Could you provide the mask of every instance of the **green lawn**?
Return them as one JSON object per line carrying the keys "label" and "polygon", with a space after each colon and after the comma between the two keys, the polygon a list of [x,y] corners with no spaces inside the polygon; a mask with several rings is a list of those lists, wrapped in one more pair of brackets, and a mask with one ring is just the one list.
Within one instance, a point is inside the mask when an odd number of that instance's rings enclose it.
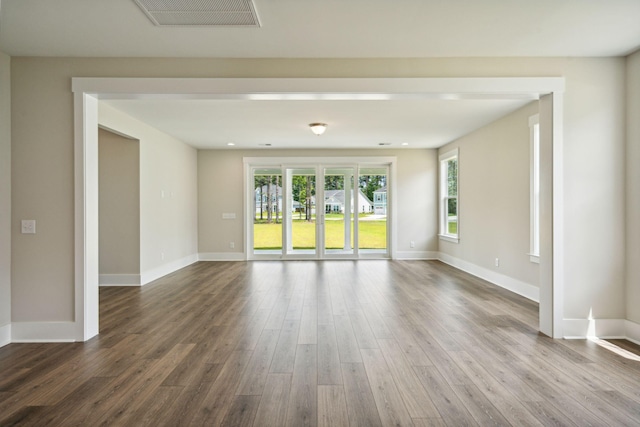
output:
{"label": "green lawn", "polygon": [[[359,249],[386,249],[386,221],[360,221],[359,226]],[[254,227],[254,250],[282,249],[282,224],[256,223]],[[315,222],[294,220],[292,224],[292,239],[294,249],[312,249],[316,247],[315,236]],[[344,241],[344,220],[326,220],[325,225],[326,249],[342,249]]]}

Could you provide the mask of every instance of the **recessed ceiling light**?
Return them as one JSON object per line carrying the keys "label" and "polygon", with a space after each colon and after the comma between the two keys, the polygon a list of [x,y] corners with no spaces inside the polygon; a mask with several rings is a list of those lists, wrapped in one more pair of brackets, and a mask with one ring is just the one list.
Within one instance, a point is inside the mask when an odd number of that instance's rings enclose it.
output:
{"label": "recessed ceiling light", "polygon": [[227,146],[234,146],[235,144],[231,142],[227,143]]}
{"label": "recessed ceiling light", "polygon": [[400,145],[404,146],[408,146],[409,144],[410,143],[405,142]]}

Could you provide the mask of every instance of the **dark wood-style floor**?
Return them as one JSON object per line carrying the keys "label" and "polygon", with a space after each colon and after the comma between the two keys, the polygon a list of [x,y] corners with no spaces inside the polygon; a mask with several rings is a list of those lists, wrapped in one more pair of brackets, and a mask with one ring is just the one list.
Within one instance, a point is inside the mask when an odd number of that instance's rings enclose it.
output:
{"label": "dark wood-style floor", "polygon": [[221,425],[288,426],[427,426],[504,425],[631,426],[640,424],[640,360],[638,346],[622,341],[551,340],[537,333],[538,305],[438,262],[366,261],[198,263],[141,288],[102,288],[100,294],[101,335],[85,343],[55,344],[12,344],[0,349],[0,425],[85,426],[112,425],[139,426]]}

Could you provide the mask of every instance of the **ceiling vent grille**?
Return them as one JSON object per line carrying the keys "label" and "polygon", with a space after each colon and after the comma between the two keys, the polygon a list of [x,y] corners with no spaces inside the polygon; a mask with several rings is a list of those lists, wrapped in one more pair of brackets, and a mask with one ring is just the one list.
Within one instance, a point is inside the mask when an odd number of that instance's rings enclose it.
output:
{"label": "ceiling vent grille", "polygon": [[156,26],[197,26],[220,27],[260,27],[260,23],[252,0],[134,0]]}

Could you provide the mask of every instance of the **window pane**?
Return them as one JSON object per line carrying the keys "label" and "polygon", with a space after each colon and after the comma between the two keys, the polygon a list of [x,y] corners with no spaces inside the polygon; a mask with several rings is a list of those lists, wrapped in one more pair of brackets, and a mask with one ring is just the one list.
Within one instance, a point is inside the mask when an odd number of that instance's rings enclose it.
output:
{"label": "window pane", "polygon": [[458,169],[457,164],[457,159],[452,159],[447,162],[447,190],[448,196],[453,197],[457,196]]}
{"label": "window pane", "polygon": [[446,234],[457,235],[458,226],[457,205],[457,198],[448,198],[446,201],[447,205],[446,206],[447,209],[446,214],[447,214],[446,219]]}

